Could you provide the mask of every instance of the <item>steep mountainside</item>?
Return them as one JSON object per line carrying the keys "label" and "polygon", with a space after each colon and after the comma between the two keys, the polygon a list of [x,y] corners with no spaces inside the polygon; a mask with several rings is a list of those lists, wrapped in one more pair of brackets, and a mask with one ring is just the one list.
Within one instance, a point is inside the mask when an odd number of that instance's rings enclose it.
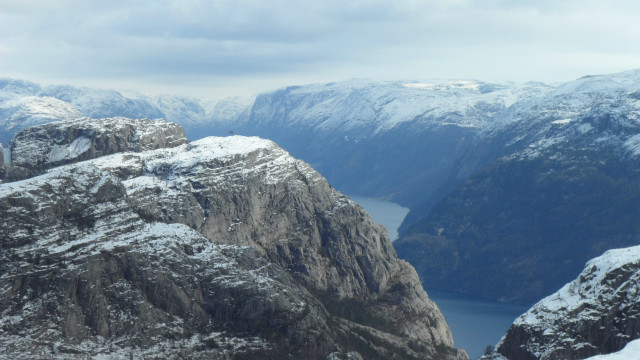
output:
{"label": "steep mountainside", "polygon": [[[96,141],[91,142],[86,154],[95,154],[95,160],[69,156],[69,164],[51,168],[42,175],[0,185],[1,240],[0,285],[0,353],[13,358],[49,357],[77,358],[101,356],[229,358],[269,358],[466,359],[466,354],[452,348],[451,334],[438,309],[425,294],[412,267],[397,257],[382,226],[375,224],[362,208],[330,187],[321,175],[268,140],[240,137],[208,138],[188,144],[168,126],[155,127],[171,140],[150,151],[151,145],[125,149],[130,152],[101,156]],[[122,118],[57,123],[26,131],[15,138],[11,148],[26,148],[25,144],[44,139],[39,134],[59,134],[57,146],[67,148],[85,136],[84,129],[97,125],[95,139],[107,139],[108,149],[131,140],[131,132],[112,132],[109,123],[118,123],[117,129],[154,126]],[[40,170],[56,165],[45,157]]]}
{"label": "steep mountainside", "polygon": [[[492,355],[494,359],[503,358],[523,360],[534,359],[582,359],[599,354],[609,354],[617,351],[628,345],[626,351],[631,352],[633,347],[638,348],[632,341],[640,338],[640,245],[629,248],[611,250],[587,263],[579,277],[552,295],[540,301],[515,321],[505,336],[496,347],[497,354]],[[601,359],[616,358],[612,355]]]}
{"label": "steep mountainside", "polygon": [[13,80],[10,93],[53,97],[64,101],[78,109],[82,115],[92,117],[118,116],[155,118],[162,117],[182,125],[191,140],[211,135],[226,135],[232,132],[245,135],[256,135],[276,141],[295,156],[301,158],[320,170],[338,188],[353,194],[388,198],[406,205],[415,205],[427,198],[447,179],[456,160],[466,151],[477,132],[491,122],[495,116],[519,100],[547,93],[551,88],[545,85],[532,83],[524,85],[482,83],[477,81],[381,82],[354,80],[335,83],[297,86],[259,95],[256,99],[232,97],[214,100],[202,100],[173,96],[157,96],[65,86],[49,86],[42,89],[33,89],[35,84]]}
{"label": "steep mountainside", "polygon": [[236,133],[254,135],[273,139],[293,154],[310,163],[321,172],[338,188],[349,193],[391,199],[404,205],[414,205],[426,198],[446,180],[456,160],[468,149],[475,135],[499,113],[520,99],[545,93],[550,89],[541,84],[513,85],[492,84],[473,81],[438,81],[430,83],[399,82],[354,81],[291,87],[258,96],[246,118],[235,121],[233,129]]}
{"label": "steep mountainside", "polygon": [[[465,172],[467,167],[483,163],[489,165],[474,174],[432,208],[428,215],[410,228],[394,243],[399,255],[415,265],[425,286],[479,295],[509,301],[532,302],[550,293],[568,281],[579,272],[583,263],[610,248],[631,246],[640,243],[640,172],[639,140],[640,136],[640,72],[636,71],[611,76],[591,77],[564,85],[545,97],[522,101],[501,114],[492,125],[483,130],[468,153],[457,165],[457,172]],[[454,172],[451,177],[465,177]]]}

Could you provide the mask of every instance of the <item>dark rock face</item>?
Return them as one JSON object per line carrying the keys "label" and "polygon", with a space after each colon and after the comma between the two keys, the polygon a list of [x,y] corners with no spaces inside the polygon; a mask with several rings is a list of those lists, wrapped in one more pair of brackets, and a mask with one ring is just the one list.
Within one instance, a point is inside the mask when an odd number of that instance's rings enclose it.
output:
{"label": "dark rock face", "polygon": [[[451,334],[441,314],[424,292],[412,267],[397,258],[383,228],[373,222],[363,209],[333,189],[318,173],[269,141],[253,138],[210,138],[177,146],[168,140],[161,149],[115,154],[48,170],[44,175],[2,185],[0,199],[2,259],[0,263],[0,351],[11,356],[80,357],[97,354],[212,358],[344,358],[348,356],[372,359],[467,359],[466,353],[454,349]],[[86,135],[79,131],[64,137],[69,144]]]}
{"label": "dark rock face", "polygon": [[556,293],[542,300],[515,321],[505,336],[496,347],[497,353],[509,359],[584,359],[595,355],[612,353],[620,350],[628,343],[640,337],[640,305],[638,301],[640,278],[640,247],[634,247],[607,251],[605,254],[588,262],[584,270],[577,279],[566,285]]}
{"label": "dark rock face", "polygon": [[20,132],[11,140],[10,149],[12,164],[7,180],[18,180],[33,176],[53,167],[73,163],[119,152],[137,152],[161,148],[178,146],[187,142],[184,131],[180,126],[160,120],[151,120],[145,119],[134,121],[128,121],[123,118],[113,118],[92,120],[84,119],[56,122],[26,129]]}
{"label": "dark rock face", "polygon": [[640,215],[640,180],[630,164],[596,156],[572,161],[559,161],[555,159],[537,159],[529,161],[501,161],[472,177],[433,209],[430,215],[417,224],[394,244],[399,254],[415,266],[424,283],[431,287],[445,289],[508,301],[532,302],[559,288],[581,270],[583,263],[612,247],[624,247],[637,244],[640,238],[640,225],[636,220]]}

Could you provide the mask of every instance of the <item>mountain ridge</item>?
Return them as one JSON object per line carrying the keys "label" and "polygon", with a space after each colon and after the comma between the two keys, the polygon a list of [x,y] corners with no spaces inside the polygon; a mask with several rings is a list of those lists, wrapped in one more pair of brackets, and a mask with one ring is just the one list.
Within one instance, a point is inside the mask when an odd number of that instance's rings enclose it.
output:
{"label": "mountain ridge", "polygon": [[[181,133],[157,148],[128,147],[127,143],[137,144],[137,137],[95,124],[119,122],[118,128],[152,127],[153,122],[120,118],[52,123],[24,130],[13,140],[13,148],[20,148],[20,142],[32,142],[45,127],[50,134],[66,133],[70,136],[56,136],[59,146],[66,146],[87,135],[76,129],[95,128],[94,139],[104,138],[115,153],[102,155],[93,141],[86,152],[96,158],[71,157],[69,164],[39,163],[35,177],[1,184],[0,210],[3,224],[0,236],[2,251],[0,349],[5,353],[79,358],[104,354],[216,358],[351,357],[412,359],[425,358],[468,359],[464,352],[453,348],[451,333],[436,305],[427,297],[412,266],[397,258],[384,229],[373,222],[363,209],[332,188],[320,174],[267,139],[239,137],[207,138],[189,144]],[[172,138],[172,126],[154,124]]]}

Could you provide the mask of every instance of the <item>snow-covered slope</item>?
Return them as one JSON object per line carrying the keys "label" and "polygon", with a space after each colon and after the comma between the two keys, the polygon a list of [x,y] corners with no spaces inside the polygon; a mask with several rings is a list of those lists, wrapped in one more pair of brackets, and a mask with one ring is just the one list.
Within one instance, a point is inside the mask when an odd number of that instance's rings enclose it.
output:
{"label": "snow-covered slope", "polygon": [[497,116],[494,122],[484,128],[478,142],[500,141],[505,148],[503,155],[534,158],[551,149],[567,146],[575,148],[580,147],[595,146],[599,147],[612,146],[619,147],[631,156],[639,155],[637,136],[640,125],[640,69],[610,75],[588,76],[562,85],[545,96],[525,99]]}
{"label": "snow-covered slope", "polygon": [[493,115],[523,98],[539,95],[549,90],[547,86],[535,85],[492,84],[475,81],[386,82],[354,80],[343,82],[292,87],[258,96],[248,121],[250,126],[279,126],[304,127],[329,132],[340,131],[342,136],[350,136],[354,141],[373,136],[378,133],[390,130],[404,123],[416,122],[424,127],[432,125],[439,126],[452,124],[457,126],[482,128]]}
{"label": "snow-covered slope", "polygon": [[491,122],[493,117],[520,99],[544,94],[552,88],[539,84],[492,84],[475,81],[385,82],[352,80],[342,82],[291,87],[259,95],[245,118],[235,122],[233,129],[237,134],[257,135],[275,140],[294,155],[307,161],[324,174],[337,188],[349,193],[391,199],[406,205],[415,205],[428,196],[444,182],[457,158],[466,150],[477,132]]}
{"label": "snow-covered slope", "polygon": [[71,104],[77,108],[84,115],[93,118],[102,118],[118,116],[133,118],[160,118],[164,115],[158,108],[146,101],[142,100],[127,98],[117,91],[111,90],[101,90],[82,87],[77,87],[62,85],[52,85],[44,88],[38,95],[53,97]]}
{"label": "snow-covered slope", "polygon": [[394,244],[399,255],[412,263],[426,283],[438,288],[510,301],[533,302],[550,293],[572,279],[586,261],[609,249],[636,245],[640,236],[639,207],[640,187],[638,140],[640,136],[640,71],[579,79],[543,96],[522,100],[496,115],[493,121],[478,133],[465,153],[460,155],[446,182],[455,186],[442,189],[443,199],[430,199],[422,205],[413,207],[405,221],[413,223]]}
{"label": "snow-covered slope", "polygon": [[[640,338],[640,246],[611,250],[589,261],[578,278],[563,287],[555,293],[543,299],[515,321],[505,336],[496,347],[498,352],[509,359],[581,359],[598,354],[607,354],[620,350],[631,341]],[[637,345],[631,345],[626,351],[629,355]]]}
{"label": "snow-covered slope", "polygon": [[30,96],[34,96],[38,94],[41,90],[41,85],[28,81],[16,79],[8,78],[0,78],[0,102],[11,99],[16,98]]}
{"label": "snow-covered slope", "polygon": [[68,103],[51,97],[27,96],[17,96],[1,102],[0,103],[0,142],[7,144],[16,132],[24,128],[56,121],[79,118],[83,115],[74,107]]}
{"label": "snow-covered slope", "polygon": [[[16,132],[24,128],[42,123],[83,116],[94,118],[116,117],[141,118],[164,118],[185,127],[190,137],[197,138],[212,135],[227,135],[233,128],[233,123],[242,118],[253,101],[253,97],[236,97],[232,96],[215,99],[202,99],[190,98],[177,95],[165,95],[145,94],[134,91],[119,91],[60,85],[42,87],[34,82],[5,78],[0,80],[0,103],[2,107],[0,114],[0,141],[7,143]],[[29,114],[15,114],[14,107],[26,107],[25,103],[41,103],[47,102],[52,103],[52,99],[59,100],[49,106],[62,109],[50,117],[39,116],[36,121],[27,122],[18,115],[26,116]],[[64,114],[63,108],[74,109],[75,114]],[[26,112],[31,110],[25,109],[19,111]],[[40,108],[46,105],[40,104]]]}
{"label": "snow-covered slope", "polygon": [[628,343],[622,350],[618,352],[605,355],[597,355],[589,358],[586,360],[635,360],[640,359],[640,340],[635,340]]}

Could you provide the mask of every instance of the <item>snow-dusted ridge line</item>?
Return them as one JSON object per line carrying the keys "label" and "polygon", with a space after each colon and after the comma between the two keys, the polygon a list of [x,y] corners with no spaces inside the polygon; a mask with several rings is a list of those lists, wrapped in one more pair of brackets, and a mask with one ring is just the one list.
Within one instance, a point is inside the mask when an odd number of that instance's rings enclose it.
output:
{"label": "snow-dusted ridge line", "polygon": [[[287,98],[286,104],[294,104],[285,114],[290,124],[298,124],[324,131],[366,131],[360,135],[372,136],[378,133],[390,130],[403,123],[420,122],[425,126],[436,125],[453,125],[480,128],[484,126],[490,113],[506,108],[526,97],[539,96],[548,92],[551,88],[545,85],[491,84],[473,80],[436,80],[425,82],[350,80],[341,82],[322,84],[314,84],[284,88],[260,95],[254,104],[250,116],[255,121],[261,122],[271,116],[280,114],[267,114],[261,112],[262,99],[268,97],[279,98],[280,94],[286,94]],[[495,107],[488,114],[480,115],[478,108]]]}
{"label": "snow-dusted ridge line", "polygon": [[[579,309],[585,308],[587,304],[597,307],[604,298],[614,296],[616,289],[602,288],[606,284],[607,276],[613,271],[625,267],[631,267],[640,268],[640,245],[635,247],[609,250],[599,257],[592,259],[585,265],[585,269],[577,279],[564,286],[557,292],[543,299],[524,314],[517,318],[514,324],[518,325],[537,326],[542,328],[552,326],[558,318],[548,315],[559,312],[572,313]],[[632,293],[637,295],[640,301],[640,287]]]}
{"label": "snow-dusted ridge line", "polygon": [[[543,299],[522,315],[516,319],[507,333],[496,346],[498,352],[513,360],[520,358],[554,359],[563,357],[584,358],[595,354],[612,352],[622,348],[631,341],[640,338],[637,326],[640,321],[640,246],[609,250],[602,255],[589,261],[580,275],[555,293]],[[635,353],[638,349],[638,344],[634,344],[627,350]]]}

